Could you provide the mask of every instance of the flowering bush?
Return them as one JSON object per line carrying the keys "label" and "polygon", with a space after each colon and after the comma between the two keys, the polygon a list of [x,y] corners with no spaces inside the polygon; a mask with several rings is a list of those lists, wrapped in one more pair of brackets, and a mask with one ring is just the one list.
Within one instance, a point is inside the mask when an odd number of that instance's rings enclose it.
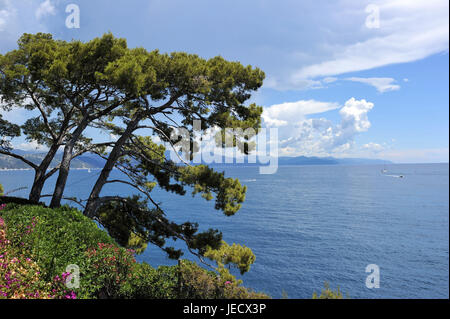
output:
{"label": "flowering bush", "polygon": [[99,229],[95,222],[85,217],[78,210],[65,207],[55,209],[51,209],[40,206],[20,206],[13,204],[8,204],[5,210],[0,211],[0,215],[8,225],[8,238],[12,241],[12,245],[17,249],[29,253],[42,270],[42,274],[46,281],[52,281],[56,275],[61,275],[66,269],[67,265],[74,264],[81,266],[84,264],[86,257],[85,253],[87,249],[94,247],[100,242],[113,244],[114,242],[107,233]]}
{"label": "flowering bush", "polygon": [[116,298],[120,296],[121,289],[132,276],[133,267],[136,262],[134,256],[134,251],[121,248],[111,244],[98,243],[98,247],[88,249],[86,253],[87,257],[86,272],[86,278],[97,293],[98,297],[103,298]]}
{"label": "flowering bush", "polygon": [[[183,260],[179,266],[161,266],[156,269],[145,263],[136,263],[133,251],[119,247],[107,233],[99,229],[97,225],[77,210],[64,207],[57,209],[51,209],[40,206],[9,204],[0,206],[0,298],[63,298],[67,299],[84,298],[153,298],[164,299],[187,298],[267,298],[266,295],[254,293],[241,286],[241,281],[232,276],[225,267],[219,267],[218,272],[207,271],[195,263]],[[73,290],[67,289],[65,284],[69,273],[63,272],[69,264],[79,265],[80,275],[80,287]]]}
{"label": "flowering bush", "polygon": [[[73,291],[66,291],[64,286],[66,278],[68,274],[63,274],[62,280],[55,280],[52,282],[45,282],[41,277],[41,273],[39,267],[31,258],[27,257],[19,250],[15,249],[11,242],[6,236],[6,224],[0,216],[0,298],[24,299],[37,298],[43,299],[60,298],[66,298],[75,299],[76,297]],[[32,228],[30,226],[23,236],[19,236],[18,240],[25,240],[24,237],[32,232]],[[0,210],[5,208],[0,206]]]}

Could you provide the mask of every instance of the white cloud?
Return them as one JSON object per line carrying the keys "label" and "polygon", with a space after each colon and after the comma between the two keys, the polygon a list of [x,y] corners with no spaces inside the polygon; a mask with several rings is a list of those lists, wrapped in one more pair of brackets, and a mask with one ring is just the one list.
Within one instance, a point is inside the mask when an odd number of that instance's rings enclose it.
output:
{"label": "white cloud", "polygon": [[[4,105],[6,104],[2,103],[2,97],[0,94],[0,114],[2,114],[3,118],[8,121],[18,125],[22,125],[23,124],[29,119],[40,115],[39,111],[35,109],[30,111],[24,108],[14,108],[8,111],[3,109]],[[27,99],[24,103],[31,103],[31,99]]]}
{"label": "white cloud", "polygon": [[46,15],[51,14],[56,14],[53,3],[45,1],[41,3],[37,1],[31,0],[14,1],[10,0],[0,0],[0,52],[5,53],[16,48],[18,38],[24,33],[50,32],[45,22],[44,24],[45,19],[41,19]]}
{"label": "white cloud", "polygon": [[378,153],[384,150],[386,148],[382,145],[377,143],[371,142],[369,143],[367,143],[362,146],[363,149],[377,153]]}
{"label": "white cloud", "polygon": [[309,89],[314,89],[323,88],[323,84],[320,80],[304,79],[299,79],[294,82],[296,83],[291,83],[288,81],[280,80],[273,76],[269,76],[264,82],[264,88],[270,88],[280,90],[286,90]]}
{"label": "white cloud", "polygon": [[15,14],[15,11],[11,4],[9,0],[0,0],[0,32],[1,32],[5,30],[8,23]]}
{"label": "white cloud", "polygon": [[339,108],[339,104],[337,103],[314,101],[316,100],[301,100],[296,102],[288,102],[280,104],[273,105],[264,109],[262,117],[266,126],[285,126],[289,124],[289,122],[298,121],[304,119],[306,115],[322,113]]}
{"label": "white cloud", "polygon": [[279,132],[280,140],[279,144],[280,148],[280,155],[297,156],[297,155],[314,156],[327,156],[331,155],[335,156],[348,152],[354,148],[354,138],[359,134],[368,130],[371,125],[367,115],[369,111],[373,108],[374,104],[363,99],[359,101],[352,97],[340,108],[339,113],[341,118],[340,123],[336,124],[325,118],[304,118],[299,119],[292,117],[285,126],[279,128]]}
{"label": "white cloud", "polygon": [[29,151],[42,150],[40,151],[48,150],[48,148],[47,147],[40,144],[36,141],[34,140],[30,142],[21,143],[17,145],[13,146],[16,148],[22,150]]}
{"label": "white cloud", "polygon": [[338,80],[338,78],[334,77],[327,77],[322,80],[324,83],[330,83],[334,82]]}
{"label": "white cloud", "polygon": [[38,20],[48,15],[54,15],[56,14],[56,10],[54,5],[52,4],[50,0],[45,0],[45,1],[41,3],[37,10],[36,9],[35,15]]}
{"label": "white cloud", "polygon": [[364,83],[370,85],[374,87],[381,93],[383,93],[389,91],[399,90],[400,86],[396,84],[393,83],[397,82],[392,78],[380,78],[376,77],[368,78],[355,77],[351,77],[349,78],[344,79],[346,80],[356,82]]}
{"label": "white cloud", "polygon": [[342,21],[348,20],[360,23],[360,25],[355,25],[350,22],[343,24],[354,30],[354,40],[343,43],[330,41],[315,63],[306,63],[291,74],[290,80],[293,85],[299,85],[306,80],[318,77],[329,77],[341,74],[366,70],[397,63],[404,63],[418,60],[440,52],[448,51],[449,43],[449,21],[448,10],[449,4],[448,0],[414,1],[399,0],[401,1],[372,1],[380,10],[380,28],[374,29],[367,29],[363,23],[367,14],[364,10],[365,6],[359,2],[340,2],[345,5],[339,8],[336,14],[340,14]]}

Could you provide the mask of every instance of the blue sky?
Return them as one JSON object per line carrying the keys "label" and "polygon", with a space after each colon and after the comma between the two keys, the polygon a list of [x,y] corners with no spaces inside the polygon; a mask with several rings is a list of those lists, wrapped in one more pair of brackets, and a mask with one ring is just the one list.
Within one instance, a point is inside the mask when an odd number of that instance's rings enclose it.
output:
{"label": "blue sky", "polygon": [[[89,40],[111,30],[115,36],[127,38],[129,47],[159,48],[162,52],[185,51],[208,58],[217,55],[259,67],[266,72],[266,80],[262,89],[253,96],[252,100],[265,108],[263,116],[265,126],[279,128],[279,155],[304,155],[383,158],[398,162],[448,162],[449,154],[449,70],[449,4],[447,0],[341,1],[250,0],[244,1],[174,0],[81,1],[45,0],[0,0],[0,54],[15,48],[17,39],[22,33],[51,32],[56,38]],[[66,6],[72,3],[78,5],[80,12],[80,29],[66,28]],[[17,121],[23,120],[25,112],[17,111],[3,115]],[[24,149],[28,147],[22,141],[18,141]]]}

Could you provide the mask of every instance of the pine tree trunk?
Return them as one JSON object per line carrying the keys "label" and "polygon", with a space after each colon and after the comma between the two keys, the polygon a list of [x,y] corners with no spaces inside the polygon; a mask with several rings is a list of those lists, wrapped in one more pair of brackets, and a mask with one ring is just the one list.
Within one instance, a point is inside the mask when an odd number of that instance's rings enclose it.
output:
{"label": "pine tree trunk", "polygon": [[108,157],[107,161],[104,166],[92,190],[90,195],[86,206],[84,211],[84,215],[92,218],[94,215],[98,207],[98,200],[100,193],[108,178],[112,169],[122,154],[122,148],[136,128],[140,120],[140,115],[136,115],[129,123],[126,129],[119,139],[116,141],[114,146]]}
{"label": "pine tree trunk", "polygon": [[40,199],[42,190],[44,186],[46,179],[46,172],[56,154],[59,147],[59,143],[54,143],[39,166],[35,171],[35,176],[34,180],[29,196],[29,200],[37,203]]}
{"label": "pine tree trunk", "polygon": [[54,191],[50,205],[51,208],[61,207],[61,201],[64,191],[69,173],[73,152],[74,147],[77,140],[78,140],[82,133],[89,123],[87,114],[85,115],[81,123],[75,130],[70,141],[66,144],[60,166],[59,173],[57,181],[55,185]]}

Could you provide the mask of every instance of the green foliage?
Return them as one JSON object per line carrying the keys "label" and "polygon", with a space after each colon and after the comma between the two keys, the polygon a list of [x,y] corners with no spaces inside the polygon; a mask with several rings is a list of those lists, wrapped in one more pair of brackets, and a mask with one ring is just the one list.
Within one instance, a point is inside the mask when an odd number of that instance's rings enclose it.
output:
{"label": "green foliage", "polygon": [[322,288],[321,294],[318,296],[316,292],[313,293],[313,295],[312,299],[344,299],[342,293],[338,287],[336,291],[334,291],[330,288],[328,283],[326,282],[325,281],[324,288],[323,290]]}
{"label": "green foliage", "polygon": [[[7,138],[10,139],[15,137],[20,136],[20,127],[16,124],[14,124],[8,121],[3,119],[1,113],[0,115],[0,136],[2,136],[2,138],[0,141],[0,149],[10,149],[11,145]],[[2,99],[0,94],[0,104],[2,101]]]}
{"label": "green foliage", "polygon": [[266,299],[270,297],[262,293],[256,293],[247,288],[240,286],[241,282],[237,280],[228,273],[228,277],[226,278],[211,271],[207,271],[191,261],[184,260],[181,261],[179,267],[180,275],[180,297],[186,299]]}
{"label": "green foliage", "polygon": [[[260,69],[225,60],[220,56],[208,59],[183,52],[163,54],[156,50],[148,51],[142,48],[130,49],[124,39],[116,38],[110,33],[86,42],[55,40],[49,33],[23,34],[18,43],[18,48],[0,56],[0,85],[1,107],[5,109],[20,108],[38,112],[39,116],[31,117],[21,126],[0,119],[0,132],[5,136],[3,148],[9,148],[10,140],[23,132],[27,140],[34,140],[49,147],[49,152],[39,165],[22,158],[18,158],[35,169],[36,177],[29,198],[37,202],[45,180],[52,175],[46,173],[59,147],[64,145],[65,149],[51,206],[58,207],[64,191],[71,160],[78,154],[90,151],[109,158],[91,193],[84,214],[100,222],[119,245],[141,252],[150,243],[164,249],[170,258],[181,258],[182,251],[165,245],[167,238],[184,241],[190,250],[202,255],[209,249],[216,250],[221,247],[222,234],[215,228],[200,233],[198,223],[187,222],[178,224],[167,219],[160,206],[150,196],[156,184],[165,190],[184,196],[187,188],[193,187],[193,195],[199,194],[206,200],[215,199],[215,208],[228,216],[234,215],[240,208],[245,199],[246,188],[236,179],[228,178],[205,165],[182,167],[165,158],[165,148],[151,141],[153,135],[168,143],[175,127],[185,129],[187,142],[192,148],[183,155],[191,159],[198,150],[193,122],[200,119],[202,131],[212,128],[238,128],[242,131],[232,136],[232,145],[247,153],[254,148],[250,140],[260,128],[263,108],[254,104],[246,105],[252,93],[262,86],[265,75]],[[46,244],[34,244],[39,263],[51,274],[59,270],[68,259],[83,261],[86,256],[75,255],[74,250],[84,251],[92,247],[94,241],[108,243],[98,237],[83,239],[77,244],[75,231],[95,234],[86,221],[76,220],[70,231],[65,224],[52,224],[56,219],[48,218],[48,214],[40,211],[37,242],[44,236]],[[248,270],[255,257],[249,249],[234,246],[222,249],[234,254],[233,259],[216,256],[222,277],[231,276],[224,267],[235,263],[242,273]],[[119,182],[133,186],[144,198],[115,196],[100,198],[101,189],[106,183]],[[109,143],[111,151],[106,155],[106,145],[98,145],[82,134],[87,127],[108,131],[118,136],[117,141]],[[114,166],[128,175],[128,180],[107,180]],[[52,212],[73,220],[80,213],[67,208]],[[148,129],[145,137],[135,134],[139,129]],[[69,242],[68,250],[64,251],[60,239]],[[0,150],[4,155],[13,156],[5,151]],[[56,231],[45,233],[52,227]]]}
{"label": "green foliage", "polygon": [[219,249],[213,249],[209,248],[205,253],[204,256],[208,258],[217,262],[219,268],[222,268],[228,265],[230,268],[232,264],[233,265],[240,270],[241,275],[249,271],[251,266],[254,262],[256,258],[251,249],[245,246],[243,246],[233,243],[232,247],[223,240],[222,243]]}
{"label": "green foliage", "polygon": [[[134,258],[134,251],[117,246],[112,238],[92,221],[76,210],[66,207],[51,209],[40,206],[9,204],[0,209],[0,217],[9,227],[3,232],[10,240],[10,246],[14,248],[17,256],[31,256],[29,268],[20,268],[24,277],[28,276],[33,284],[31,288],[41,293],[40,297],[56,297],[48,292],[56,288],[61,298],[71,298],[75,296],[63,290],[61,279],[68,274],[63,274],[67,265],[76,263],[80,268],[80,288],[74,290],[78,298],[131,298],[162,299],[191,298],[269,298],[264,294],[256,293],[242,286],[242,281],[235,279],[224,266],[216,272],[208,271],[191,261],[183,260],[176,266],[161,266],[156,269],[145,263],[137,263]],[[251,256],[249,248],[234,245],[230,247],[224,243],[213,253],[224,263],[244,264],[243,260],[252,260],[244,256]],[[233,258],[219,257],[219,252],[237,255]],[[14,294],[20,296],[30,290],[20,290]],[[212,250],[208,249],[209,255],[213,256]],[[36,277],[37,269],[40,275]]]}
{"label": "green foliage", "polygon": [[[135,250],[137,254],[143,252],[147,246],[147,237],[148,233],[146,231],[140,224],[140,220],[144,218],[140,212],[134,210],[130,211],[130,207],[125,203],[117,201],[117,202],[110,201],[100,207],[98,211],[98,221],[107,229],[110,236],[115,239],[116,242],[123,247]],[[133,214],[134,211],[137,214]]]}
{"label": "green foliage", "polygon": [[[88,289],[90,294],[104,298],[110,299],[118,298],[120,295],[121,287],[131,278],[133,267],[135,263],[133,252],[116,246],[112,244],[108,244],[98,243],[98,246],[94,248],[89,248],[86,253],[86,257],[83,288],[84,290]],[[89,283],[87,286],[85,282]]]}
{"label": "green foliage", "polygon": [[180,297],[186,299],[216,299],[223,296],[224,290],[223,284],[214,272],[208,272],[194,263],[189,261],[184,260],[180,262],[179,267],[180,284],[179,291]]}
{"label": "green foliage", "polygon": [[169,258],[175,259],[179,259],[183,254],[181,250],[166,246],[166,238],[172,238],[179,239],[185,241],[188,246],[202,254],[206,251],[207,247],[211,247],[218,248],[222,239],[222,235],[218,230],[210,229],[203,232],[198,232],[198,224],[189,222],[179,224],[169,221],[161,210],[157,209],[149,209],[147,201],[143,200],[136,196],[128,198],[121,198],[109,201],[99,207],[98,212],[98,220],[108,231],[111,236],[121,245],[125,247],[132,248],[134,243],[140,251],[145,243],[149,242],[161,248],[167,253]]}
{"label": "green foliage", "polygon": [[3,196],[4,194],[4,189],[2,185],[0,183],[0,196]]}
{"label": "green foliage", "polygon": [[[84,252],[88,249],[97,246],[98,242],[113,244],[114,242],[105,231],[100,230],[95,223],[84,216],[78,210],[65,207],[57,209],[51,209],[38,206],[20,206],[9,203],[4,210],[0,211],[0,215],[8,225],[8,236],[11,240],[14,246],[24,251],[28,251],[33,255],[36,262],[42,270],[44,277],[48,280],[64,272],[69,264],[76,264],[80,266],[84,264],[85,260]],[[24,242],[20,241],[21,237],[19,234],[29,231],[31,226],[34,229]]]}
{"label": "green foliage", "polygon": [[134,299],[176,299],[178,295],[177,293],[178,277],[178,268],[175,266],[161,266],[156,269],[145,263],[136,263],[131,277],[121,288],[120,295],[121,298]]}
{"label": "green foliage", "polygon": [[225,178],[223,173],[216,172],[212,169],[205,165],[198,165],[196,166],[180,167],[181,176],[177,177],[183,184],[193,186],[193,195],[201,193],[203,198],[210,201],[213,197],[212,192],[217,193],[215,208],[223,211],[225,215],[229,216],[234,215],[241,207],[241,203],[245,201],[246,186],[241,186],[239,180],[230,178]]}
{"label": "green foliage", "polygon": [[[0,299],[6,298],[13,299],[31,299],[35,298],[54,299],[76,299],[76,294],[72,291],[68,291],[64,284],[69,273],[62,273],[61,277],[57,276],[51,280],[46,280],[42,274],[38,265],[31,259],[29,250],[24,249],[23,245],[16,246],[7,236],[7,225],[1,216],[0,218]],[[20,243],[27,242],[27,238],[32,236],[34,225],[34,220],[31,225],[26,228],[23,232],[14,234],[16,236],[15,240]],[[0,211],[4,209],[6,205],[0,205]]]}

